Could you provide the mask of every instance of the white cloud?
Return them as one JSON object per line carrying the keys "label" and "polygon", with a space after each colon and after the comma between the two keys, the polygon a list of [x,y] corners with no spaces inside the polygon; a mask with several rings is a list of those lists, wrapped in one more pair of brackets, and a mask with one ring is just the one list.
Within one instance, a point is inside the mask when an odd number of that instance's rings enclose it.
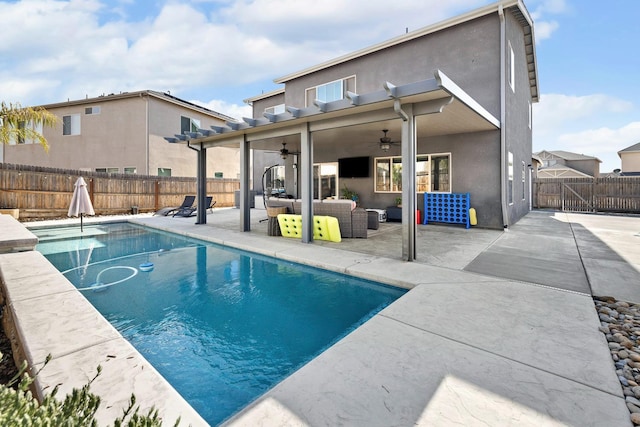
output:
{"label": "white cloud", "polygon": [[[635,107],[631,102],[604,94],[595,94],[583,96],[574,96],[558,94],[543,94],[540,103],[534,105],[534,151],[546,150],[563,150],[597,157],[602,160],[601,171],[608,172],[621,166],[617,151],[640,141],[640,123],[632,118],[637,116]],[[621,123],[617,128],[613,123]]]}
{"label": "white cloud", "polygon": [[242,120],[243,117],[252,117],[252,107],[248,105],[244,104],[240,105],[233,103],[229,103],[223,100],[213,100],[206,102],[195,100],[189,102],[191,102],[209,109],[229,116],[238,120]]}
{"label": "white cloud", "polygon": [[534,23],[535,38],[537,44],[542,40],[551,38],[553,32],[559,28],[559,24],[555,21],[542,21]]}
{"label": "white cloud", "polygon": [[606,127],[595,129],[587,129],[579,132],[560,135],[557,141],[565,146],[574,147],[579,153],[597,153],[592,155],[611,153],[616,153],[618,151],[634,144],[640,140],[640,121],[636,121],[619,128],[613,129]]}
{"label": "white cloud", "polygon": [[600,172],[610,172],[617,168],[621,168],[621,162],[617,152],[640,141],[640,121],[635,121],[616,129],[605,127],[594,129],[587,129],[579,132],[560,135],[557,140],[559,149],[588,155],[598,157],[602,162]]}
{"label": "white cloud", "polygon": [[[0,82],[12,81],[12,90],[2,92],[1,96],[13,95],[25,104],[46,104],[65,99],[145,89],[168,90],[178,93],[193,92],[196,88],[215,98],[216,88],[244,85],[273,78],[404,33],[406,28],[413,30],[489,2],[485,0],[457,0],[444,3],[434,0],[410,0],[393,5],[393,11],[386,0],[319,1],[305,0],[214,0],[169,1],[144,8],[128,0],[24,0],[16,2],[0,2],[0,26],[3,30],[3,42],[0,46]],[[9,85],[0,83],[2,90]]]}
{"label": "white cloud", "polygon": [[597,118],[605,113],[620,113],[632,111],[633,106],[631,102],[604,94],[596,94],[581,96],[577,96],[558,94],[542,94],[539,103],[534,104],[534,134],[543,136],[555,132],[560,128],[567,128],[577,124],[581,126],[585,123],[593,123]]}
{"label": "white cloud", "polygon": [[536,43],[540,42],[543,40],[551,38],[553,33],[561,26],[556,20],[549,20],[548,15],[562,14],[568,11],[569,9],[565,0],[544,0],[533,4],[536,6],[531,16],[534,21],[534,28]]}

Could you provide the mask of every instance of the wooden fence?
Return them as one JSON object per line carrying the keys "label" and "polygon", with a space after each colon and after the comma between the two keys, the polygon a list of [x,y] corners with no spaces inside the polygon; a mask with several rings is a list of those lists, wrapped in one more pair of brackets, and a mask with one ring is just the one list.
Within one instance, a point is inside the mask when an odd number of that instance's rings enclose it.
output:
{"label": "wooden fence", "polygon": [[640,177],[619,177],[615,178],[568,178],[536,179],[533,183],[533,207],[538,208],[550,208],[564,211],[585,212],[603,212],[640,213]]}
{"label": "wooden fence", "polygon": [[[164,206],[177,206],[181,204],[185,195],[195,195],[197,190],[196,178],[186,177],[172,177],[144,176],[132,174],[114,174],[7,164],[0,163],[0,208],[19,208],[20,220],[25,220],[66,217],[77,177],[82,176],[86,181],[96,215],[108,215],[130,213],[136,208],[140,212],[153,212]],[[238,179],[212,179],[207,179],[207,195],[213,196],[217,207],[234,206],[234,194],[240,187]]]}

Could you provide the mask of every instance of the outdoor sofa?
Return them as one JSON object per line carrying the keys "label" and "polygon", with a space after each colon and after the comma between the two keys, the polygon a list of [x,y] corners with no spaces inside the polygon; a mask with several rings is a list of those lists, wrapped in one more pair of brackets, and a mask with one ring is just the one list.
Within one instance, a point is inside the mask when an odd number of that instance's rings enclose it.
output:
{"label": "outdoor sofa", "polygon": [[[313,203],[313,211],[314,215],[331,216],[337,218],[340,229],[341,237],[346,238],[367,238],[368,217],[366,209],[355,207],[355,202],[348,200],[315,200]],[[267,201],[267,207],[287,207],[287,213],[301,215],[301,201],[299,200],[280,198],[269,198]]]}

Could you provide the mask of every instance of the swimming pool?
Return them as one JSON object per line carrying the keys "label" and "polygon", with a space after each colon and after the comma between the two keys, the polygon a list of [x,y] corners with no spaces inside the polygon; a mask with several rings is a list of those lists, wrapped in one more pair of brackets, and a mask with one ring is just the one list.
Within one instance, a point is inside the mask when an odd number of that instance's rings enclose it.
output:
{"label": "swimming pool", "polygon": [[156,368],[211,425],[222,422],[403,294],[404,290],[296,264],[126,223],[85,226],[80,239],[77,228],[32,230],[41,239],[37,247],[82,293]]}

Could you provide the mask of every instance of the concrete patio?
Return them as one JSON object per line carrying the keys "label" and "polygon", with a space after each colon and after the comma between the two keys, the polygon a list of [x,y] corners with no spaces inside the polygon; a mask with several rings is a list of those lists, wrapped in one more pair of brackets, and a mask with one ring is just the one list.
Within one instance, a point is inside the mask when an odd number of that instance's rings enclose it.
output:
{"label": "concrete patio", "polygon": [[369,239],[344,239],[341,243],[319,242],[305,244],[293,239],[267,236],[264,210],[252,210],[252,232],[240,233],[238,209],[217,209],[207,217],[208,225],[194,225],[195,218],[170,218],[139,215],[125,217],[130,221],[234,247],[412,289],[408,293],[226,422],[230,425],[427,425],[431,426],[470,425],[519,425],[631,426],[628,410],[600,324],[591,295],[608,295],[631,302],[640,302],[640,219],[636,217],[570,214],[533,211],[507,232],[436,225],[418,227],[418,262],[402,262],[399,224],[382,224],[378,230],[369,230]]}

